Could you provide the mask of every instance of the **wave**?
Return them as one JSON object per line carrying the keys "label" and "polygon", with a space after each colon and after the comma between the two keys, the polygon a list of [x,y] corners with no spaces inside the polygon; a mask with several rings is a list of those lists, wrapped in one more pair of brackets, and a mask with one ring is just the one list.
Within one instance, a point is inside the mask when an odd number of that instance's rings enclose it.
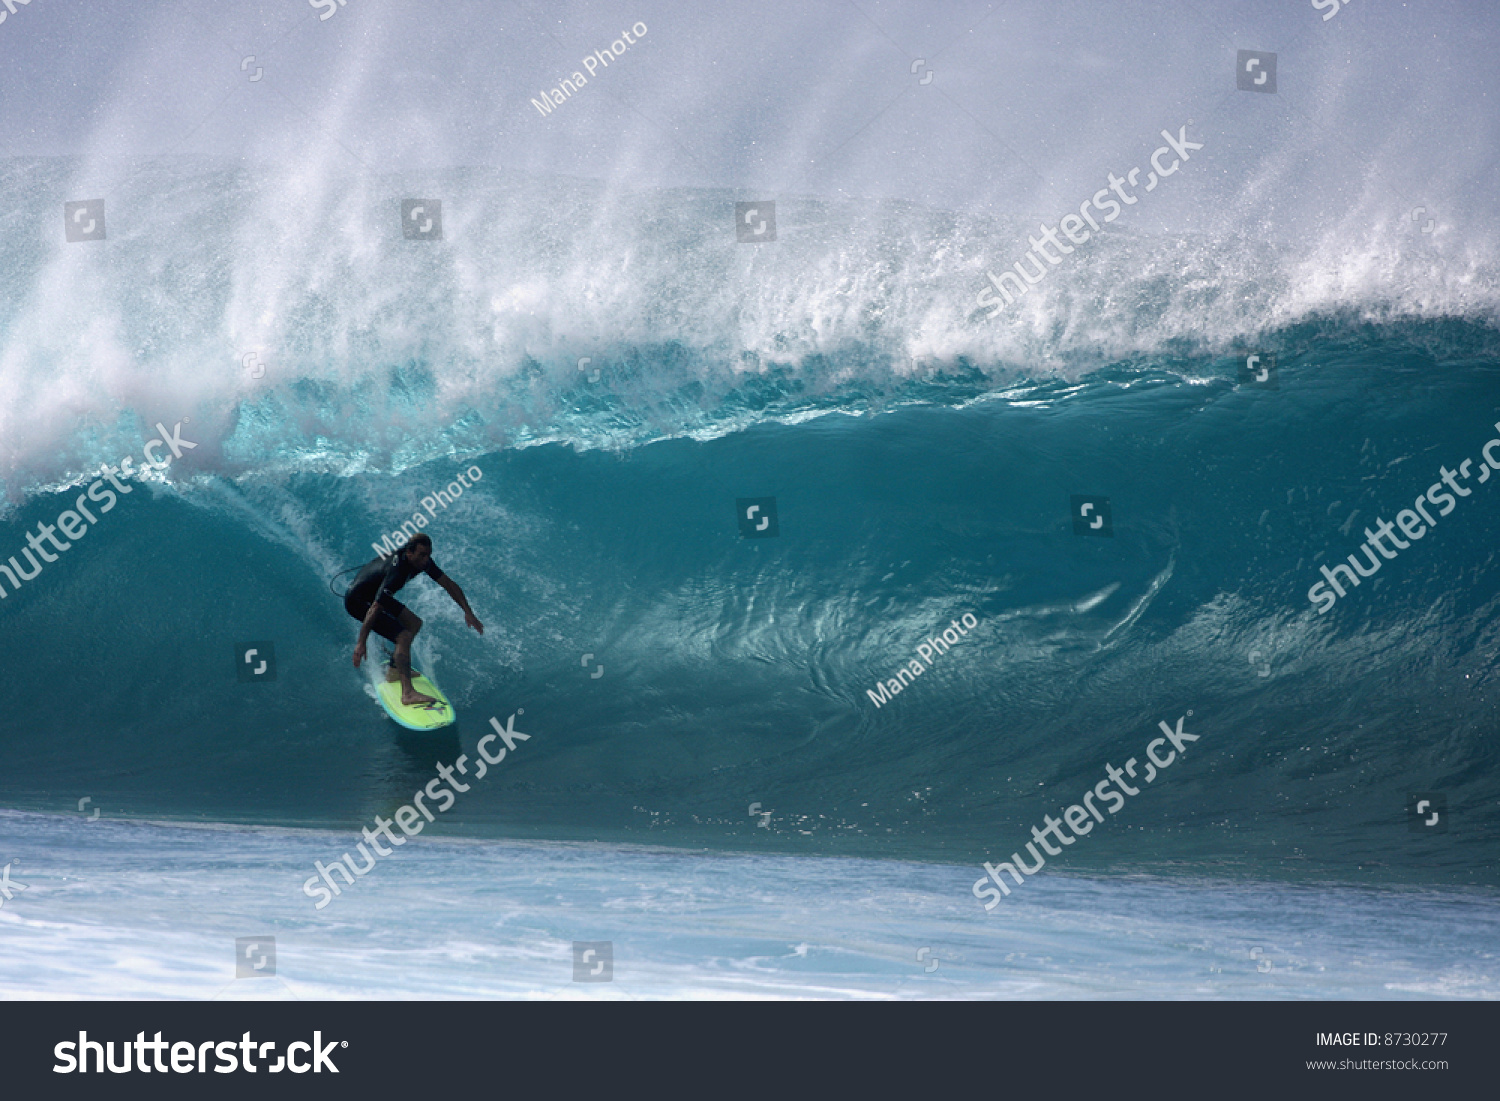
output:
{"label": "wave", "polygon": [[[25,665],[0,688],[0,801],[30,810],[70,810],[85,796],[110,814],[350,828],[392,811],[508,716],[533,740],[464,799],[447,829],[482,835],[624,840],[967,861],[1004,858],[1169,723],[1191,711],[1202,741],[1066,859],[1068,868],[1134,867],[1493,884],[1497,760],[1489,731],[1495,678],[1494,487],[1480,484],[1427,534],[1321,615],[1307,592],[1379,516],[1387,520],[1500,432],[1500,365],[1493,328],[1453,319],[1364,327],[1347,318],[1309,321],[1258,346],[1276,353],[1277,390],[1239,382],[1244,357],[1157,356],[997,390],[982,373],[923,382],[896,401],[813,399],[796,389],[745,414],[746,423],[614,450],[550,443],[452,454],[387,470],[334,458],[184,474],[145,484],[0,605],[9,637],[24,641]],[[334,572],[373,556],[373,546],[468,466],[473,485],[428,518],[436,559],[464,588],[487,631],[476,636],[444,595],[419,578],[402,594],[427,623],[415,651],[462,716],[442,738],[398,733],[372,704],[349,658],[355,627],[327,586]],[[8,550],[72,504],[74,492],[35,494],[12,509]],[[1425,837],[1407,821],[1411,793],[1442,793],[1453,828]],[[1070,498],[1107,497],[1113,537],[1075,535]],[[774,497],[776,536],[745,538],[736,502]],[[238,665],[249,643],[273,646],[275,681],[241,682]],[[924,654],[931,660],[877,708],[870,694]],[[967,616],[975,622],[945,648],[927,642]]]}

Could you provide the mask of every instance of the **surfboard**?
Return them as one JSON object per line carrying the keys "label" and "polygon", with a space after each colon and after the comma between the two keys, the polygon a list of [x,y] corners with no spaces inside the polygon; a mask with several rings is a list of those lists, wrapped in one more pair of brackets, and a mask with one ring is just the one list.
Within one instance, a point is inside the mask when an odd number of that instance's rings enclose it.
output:
{"label": "surfboard", "polygon": [[401,701],[402,686],[399,680],[389,681],[382,679],[375,687],[377,698],[386,712],[395,722],[408,729],[422,731],[435,730],[453,723],[456,717],[454,709],[443,693],[424,674],[412,669],[412,686],[417,691],[433,697],[435,702],[408,706]]}

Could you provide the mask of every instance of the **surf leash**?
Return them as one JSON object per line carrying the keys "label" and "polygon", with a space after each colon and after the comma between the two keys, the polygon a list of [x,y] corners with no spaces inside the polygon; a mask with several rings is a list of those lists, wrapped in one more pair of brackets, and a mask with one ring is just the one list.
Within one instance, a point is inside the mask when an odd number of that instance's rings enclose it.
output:
{"label": "surf leash", "polygon": [[362,568],[362,566],[356,566],[345,570],[335,575],[329,579],[329,583],[330,591],[337,597],[341,599],[347,596],[348,589],[341,593],[337,591],[333,588],[334,582],[341,578]]}

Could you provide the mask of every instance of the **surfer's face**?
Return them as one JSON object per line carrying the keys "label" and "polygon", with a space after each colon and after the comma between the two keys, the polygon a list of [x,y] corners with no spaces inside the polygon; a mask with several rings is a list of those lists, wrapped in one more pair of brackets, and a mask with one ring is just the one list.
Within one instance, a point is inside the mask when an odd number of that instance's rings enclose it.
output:
{"label": "surfer's face", "polygon": [[430,548],[424,545],[419,545],[408,550],[408,560],[412,566],[420,570],[425,567],[431,557]]}

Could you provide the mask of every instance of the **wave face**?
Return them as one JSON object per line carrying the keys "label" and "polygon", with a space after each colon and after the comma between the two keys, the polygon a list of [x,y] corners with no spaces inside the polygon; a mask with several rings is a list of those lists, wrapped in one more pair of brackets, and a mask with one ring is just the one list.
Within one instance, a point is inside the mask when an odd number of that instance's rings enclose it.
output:
{"label": "wave face", "polygon": [[[1494,882],[1498,769],[1493,739],[1496,484],[1479,484],[1482,447],[1500,433],[1500,339],[1489,327],[1415,322],[1378,328],[1323,322],[1276,333],[1277,390],[1237,382],[1242,357],[1147,357],[1102,368],[1077,384],[1052,379],[998,389],[955,378],[880,414],[782,418],[706,439],[676,438],[613,451],[544,444],[379,471],[204,471],[138,487],[74,546],[0,605],[20,662],[0,693],[4,800],[24,809],[70,810],[84,796],[110,814],[350,827],[388,813],[484,735],[491,715],[533,736],[461,799],[441,828],[478,834],[628,839],[970,861],[1004,858],[1048,814],[1058,814],[1182,715],[1199,742],[1065,859],[1071,867],[1190,867]],[[425,578],[403,591],[426,624],[415,655],[456,702],[461,721],[443,738],[400,733],[379,712],[349,658],[355,627],[326,582],[471,465],[482,477],[427,525],[439,562],[464,588],[487,629],[481,639]],[[1472,493],[1324,615],[1308,600],[1320,568],[1356,551],[1363,527],[1390,518],[1467,459]],[[868,693],[920,654],[917,645],[968,614],[977,624],[891,700],[876,708]],[[10,545],[71,505],[76,490],[34,494],[11,515]],[[1424,838],[1408,830],[1410,793],[1442,793],[1453,828]],[[1075,536],[1070,497],[1108,496],[1113,537]],[[775,497],[778,535],[742,538],[737,500]],[[243,684],[237,662],[249,641],[274,643],[276,680]],[[577,417],[607,416],[578,396]]]}

